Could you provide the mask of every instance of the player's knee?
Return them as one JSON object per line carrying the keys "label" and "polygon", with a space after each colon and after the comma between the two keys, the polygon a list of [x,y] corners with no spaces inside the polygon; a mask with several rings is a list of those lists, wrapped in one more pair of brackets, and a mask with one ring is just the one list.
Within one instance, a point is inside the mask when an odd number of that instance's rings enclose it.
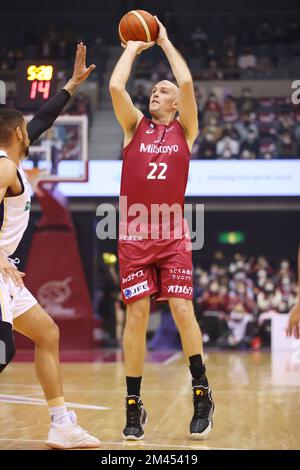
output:
{"label": "player's knee", "polygon": [[53,320],[51,323],[43,333],[42,337],[37,341],[36,342],[37,345],[41,347],[46,347],[50,348],[55,347],[58,345],[60,336],[59,329],[55,322]]}
{"label": "player's knee", "polygon": [[59,328],[55,322],[52,322],[51,326],[48,332],[48,337],[47,339],[49,344],[54,346],[58,344],[59,343],[60,333]]}
{"label": "player's knee", "polygon": [[190,327],[191,322],[194,321],[195,318],[193,310],[192,302],[188,300],[184,299],[178,299],[177,301],[173,301],[172,310],[178,327],[183,328]]}
{"label": "player's knee", "polygon": [[140,304],[142,305],[131,305],[127,310],[126,322],[127,326],[131,329],[135,329],[144,330],[147,326],[148,313],[147,308],[144,308],[144,305]]}
{"label": "player's knee", "polygon": [[7,322],[0,322],[0,374],[4,370],[7,365],[11,362],[16,352],[14,339],[12,329],[12,325]]}

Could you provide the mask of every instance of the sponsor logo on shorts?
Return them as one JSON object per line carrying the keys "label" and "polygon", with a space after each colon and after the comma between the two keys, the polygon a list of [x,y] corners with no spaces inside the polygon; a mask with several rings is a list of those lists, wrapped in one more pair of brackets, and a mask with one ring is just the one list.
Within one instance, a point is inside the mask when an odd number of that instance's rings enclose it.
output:
{"label": "sponsor logo on shorts", "polygon": [[193,288],[189,286],[172,285],[168,287],[168,293],[185,294],[192,295],[193,291]]}
{"label": "sponsor logo on shorts", "polygon": [[189,275],[191,276],[192,274],[192,270],[181,268],[170,268],[169,271],[170,274],[174,274],[176,275],[178,274]]}
{"label": "sponsor logo on shorts", "polygon": [[143,270],[140,270],[134,273],[131,273],[127,278],[123,278],[122,280],[122,284],[129,282],[135,279],[137,279],[143,276],[144,274]]}
{"label": "sponsor logo on shorts", "polygon": [[126,299],[128,299],[138,295],[149,290],[148,281],[144,281],[144,282],[137,284],[129,288],[123,289],[123,292]]}
{"label": "sponsor logo on shorts", "polygon": [[27,201],[25,207],[24,211],[30,211],[31,206],[31,202],[29,201]]}

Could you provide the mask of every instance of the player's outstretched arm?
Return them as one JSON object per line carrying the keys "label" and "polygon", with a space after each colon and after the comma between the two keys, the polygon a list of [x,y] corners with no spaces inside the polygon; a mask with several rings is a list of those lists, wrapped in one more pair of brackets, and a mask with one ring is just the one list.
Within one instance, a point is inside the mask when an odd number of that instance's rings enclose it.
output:
{"label": "player's outstretched arm", "polygon": [[95,69],[95,65],[93,64],[88,67],[86,65],[86,47],[82,42],[77,45],[73,74],[72,77],[63,88],[63,89],[59,92],[43,106],[39,110],[34,117],[28,124],[27,128],[30,141],[32,143],[39,138],[41,134],[51,127],[77,89],[89,76],[91,72]]}
{"label": "player's outstretched arm", "polygon": [[[17,177],[16,165],[13,162],[6,158],[1,158],[0,161],[0,209],[8,188],[14,183]],[[7,282],[10,277],[14,283],[18,287],[23,288],[24,284],[22,278],[26,274],[17,270],[7,259],[2,253],[0,247],[0,272],[2,275],[5,282]]]}
{"label": "player's outstretched arm", "polygon": [[180,122],[185,130],[187,139],[192,143],[193,143],[197,136],[198,132],[197,106],[195,98],[193,80],[189,69],[183,57],[175,48],[169,39],[165,28],[161,22],[155,17],[159,26],[159,35],[156,43],[162,48],[170,64],[171,68],[179,89],[179,96],[178,109]]}
{"label": "player's outstretched arm", "polygon": [[294,335],[296,339],[300,339],[300,247],[299,245],[298,256],[298,298],[296,303],[289,313],[289,318],[287,330],[287,335],[290,336]]}
{"label": "player's outstretched arm", "polygon": [[147,43],[142,41],[128,41],[126,45],[122,45],[125,49],[118,62],[112,74],[110,81],[109,88],[112,99],[113,106],[116,117],[124,131],[125,135],[135,130],[137,124],[139,119],[142,115],[141,111],[136,108],[133,103],[130,96],[126,90],[126,85],[130,75],[133,63],[137,55],[155,44],[154,42]]}

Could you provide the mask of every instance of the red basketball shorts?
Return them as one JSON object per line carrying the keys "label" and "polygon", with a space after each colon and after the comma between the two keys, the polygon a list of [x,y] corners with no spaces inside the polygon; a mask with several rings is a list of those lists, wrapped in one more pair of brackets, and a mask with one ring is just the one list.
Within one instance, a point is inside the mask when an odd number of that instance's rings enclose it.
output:
{"label": "red basketball shorts", "polygon": [[126,305],[145,297],[154,296],[159,302],[173,297],[178,298],[193,299],[192,255],[190,237],[187,229],[182,239],[158,240],[145,239],[141,240],[119,240],[118,250],[122,299]]}

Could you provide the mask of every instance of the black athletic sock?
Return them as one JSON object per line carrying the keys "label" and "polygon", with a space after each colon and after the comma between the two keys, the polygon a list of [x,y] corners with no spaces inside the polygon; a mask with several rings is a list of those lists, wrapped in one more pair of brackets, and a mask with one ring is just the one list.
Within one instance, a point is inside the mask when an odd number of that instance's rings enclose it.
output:
{"label": "black athletic sock", "polygon": [[208,381],[206,375],[206,368],[202,360],[201,354],[197,354],[189,357],[190,364],[189,368],[192,376],[192,382],[193,386],[202,385],[206,387],[208,386]]}
{"label": "black athletic sock", "polygon": [[127,390],[127,395],[131,395],[140,396],[140,392],[142,377],[130,377],[126,376]]}

